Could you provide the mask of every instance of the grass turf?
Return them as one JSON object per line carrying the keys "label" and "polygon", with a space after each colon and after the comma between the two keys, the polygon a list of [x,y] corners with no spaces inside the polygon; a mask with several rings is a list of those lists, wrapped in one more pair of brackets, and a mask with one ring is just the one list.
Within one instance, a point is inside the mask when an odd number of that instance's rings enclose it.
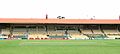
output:
{"label": "grass turf", "polygon": [[120,40],[0,40],[0,54],[120,54]]}

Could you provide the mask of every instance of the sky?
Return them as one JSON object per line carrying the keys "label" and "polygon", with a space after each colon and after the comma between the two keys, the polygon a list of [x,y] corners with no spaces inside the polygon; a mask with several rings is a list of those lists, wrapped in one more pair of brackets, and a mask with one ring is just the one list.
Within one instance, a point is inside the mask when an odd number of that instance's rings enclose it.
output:
{"label": "sky", "polygon": [[[46,13],[47,13],[49,18],[56,18],[58,16],[62,16],[66,18],[67,19],[88,19],[92,18],[97,19],[119,19],[120,11],[120,1],[118,0],[0,0],[0,18],[45,18]],[[93,17],[94,16],[96,17]]]}

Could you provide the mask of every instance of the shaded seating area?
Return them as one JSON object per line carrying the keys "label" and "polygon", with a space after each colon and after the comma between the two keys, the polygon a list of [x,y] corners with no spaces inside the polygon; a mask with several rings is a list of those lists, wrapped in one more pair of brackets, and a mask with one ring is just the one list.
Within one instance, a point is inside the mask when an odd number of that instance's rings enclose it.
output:
{"label": "shaded seating area", "polygon": [[20,39],[28,39],[28,36],[23,35],[19,35],[17,36],[13,36],[13,38]]}
{"label": "shaded seating area", "polygon": [[97,29],[99,30],[92,30],[94,34],[103,34],[101,30]]}
{"label": "shaded seating area", "polygon": [[48,34],[49,39],[68,39],[68,36],[60,36],[54,35],[56,36],[51,35],[49,36]]}
{"label": "shaded seating area", "polygon": [[84,34],[90,39],[104,39],[108,37],[102,34]]}

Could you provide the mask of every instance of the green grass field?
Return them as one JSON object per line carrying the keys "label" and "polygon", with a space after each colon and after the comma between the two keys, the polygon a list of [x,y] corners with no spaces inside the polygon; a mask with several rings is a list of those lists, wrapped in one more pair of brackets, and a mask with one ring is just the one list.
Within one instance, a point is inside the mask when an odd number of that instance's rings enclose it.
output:
{"label": "green grass field", "polygon": [[0,54],[120,54],[120,40],[0,40]]}

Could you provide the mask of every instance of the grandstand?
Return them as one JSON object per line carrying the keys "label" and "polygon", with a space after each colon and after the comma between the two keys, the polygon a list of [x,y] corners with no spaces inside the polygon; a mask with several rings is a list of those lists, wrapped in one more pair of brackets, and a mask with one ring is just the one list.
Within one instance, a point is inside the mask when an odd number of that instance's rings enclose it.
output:
{"label": "grandstand", "polygon": [[21,39],[38,40],[50,40],[55,39],[66,40],[70,39],[74,40],[85,39],[120,39],[120,20],[97,20],[81,19],[25,19],[15,18],[17,19],[11,18],[12,19],[4,18],[0,18],[0,39]]}

